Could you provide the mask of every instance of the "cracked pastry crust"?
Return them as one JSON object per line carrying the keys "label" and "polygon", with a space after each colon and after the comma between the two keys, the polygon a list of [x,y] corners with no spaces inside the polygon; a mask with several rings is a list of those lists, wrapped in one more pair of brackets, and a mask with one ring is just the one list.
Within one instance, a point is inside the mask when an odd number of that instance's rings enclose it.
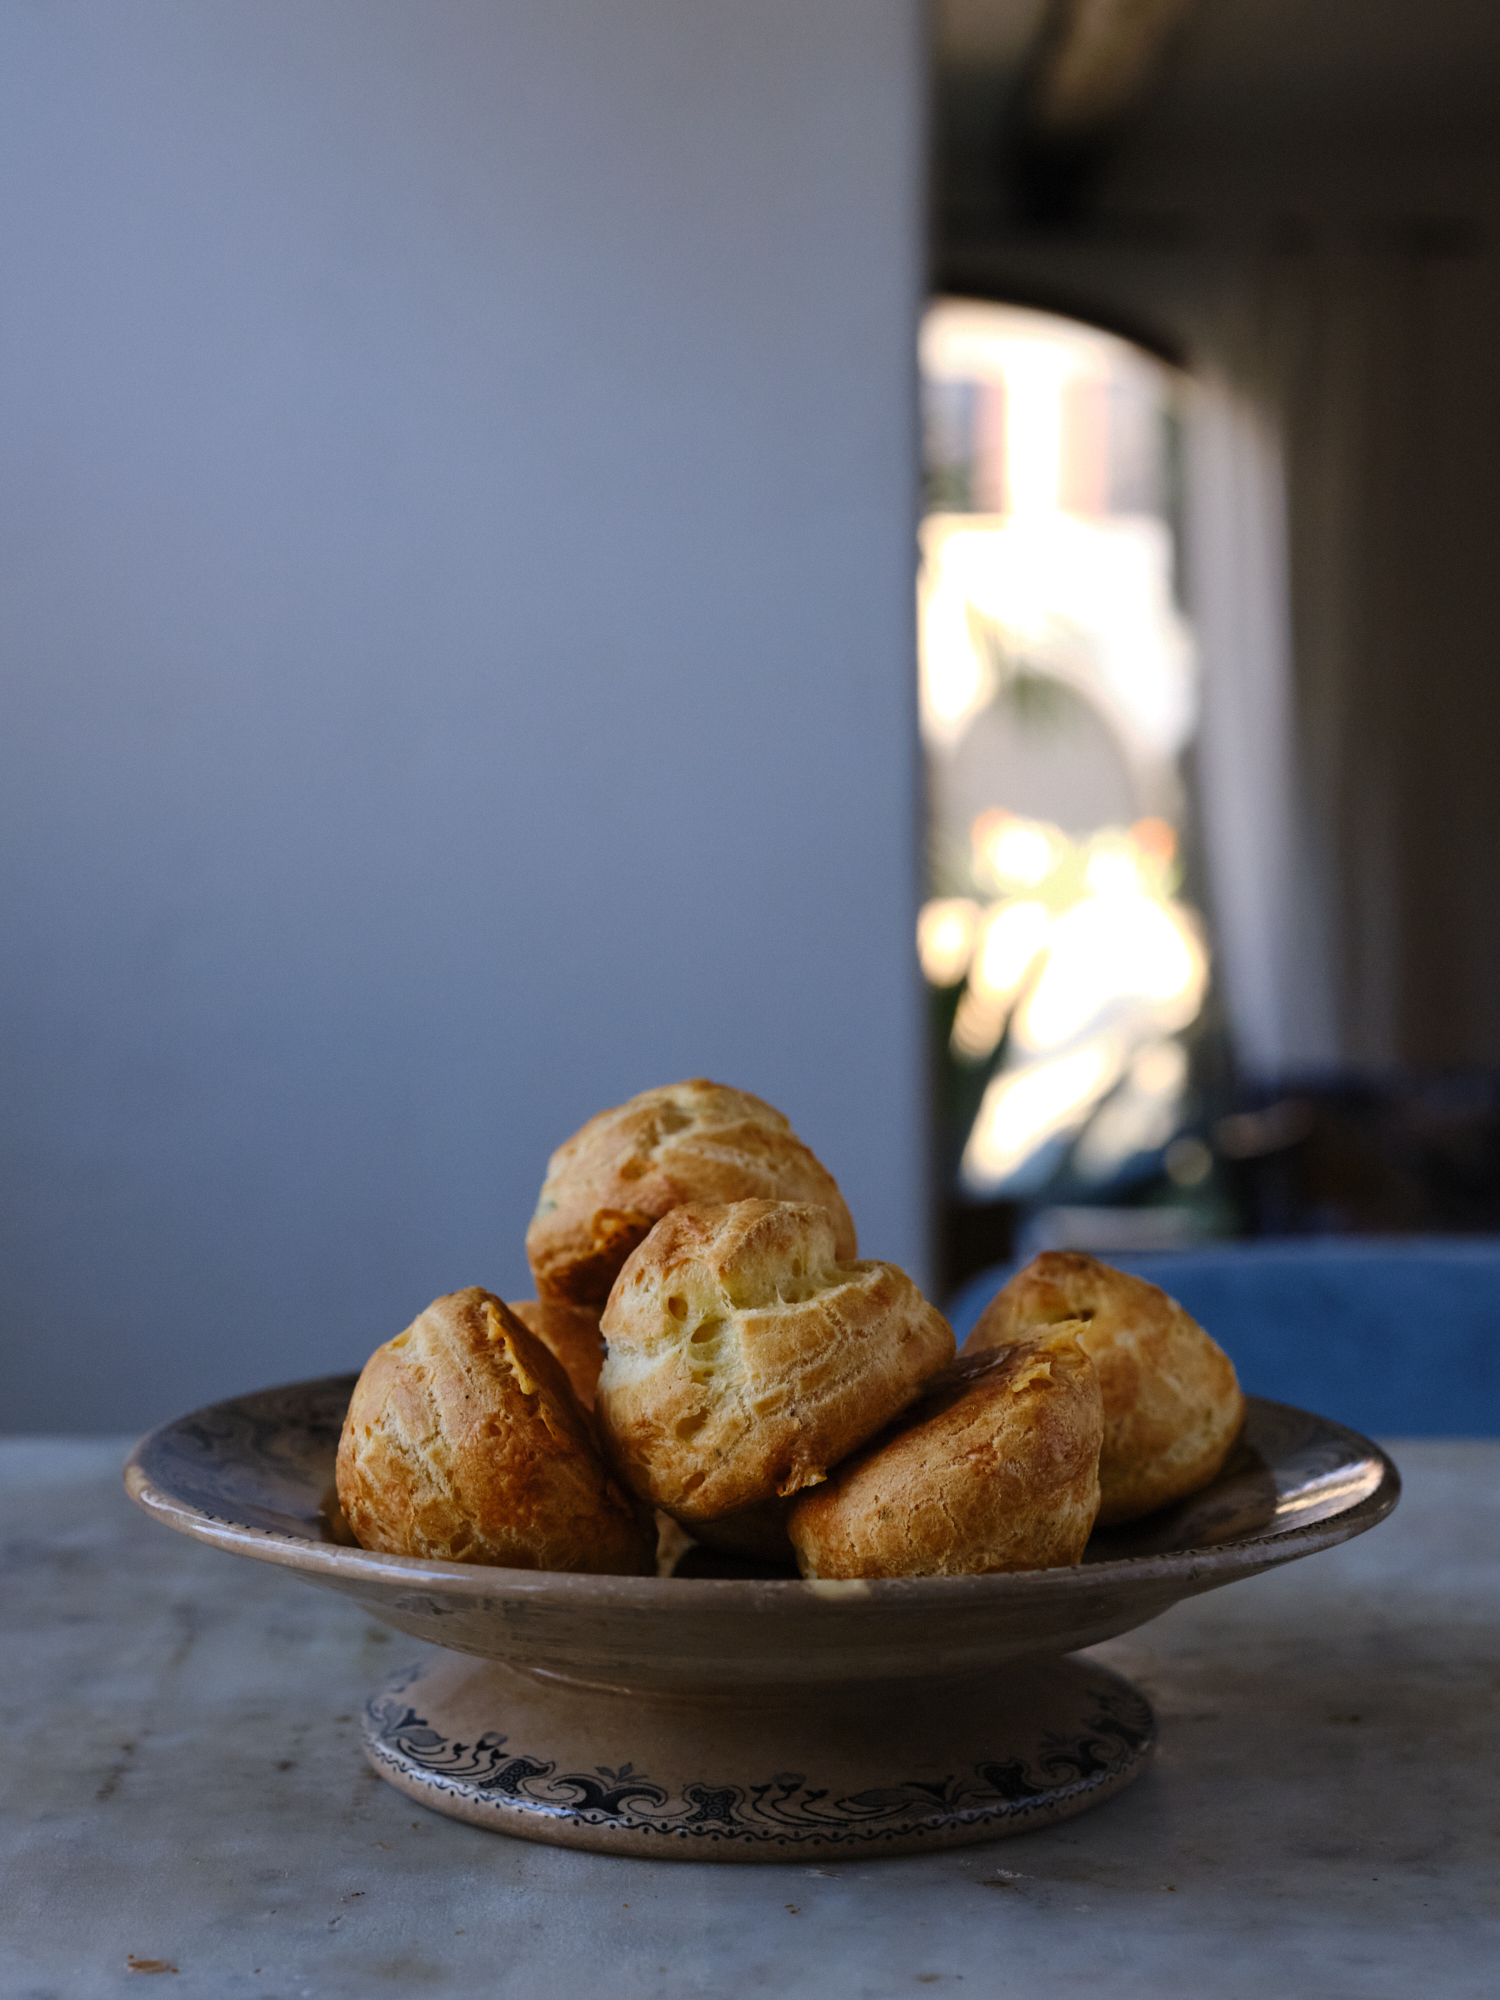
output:
{"label": "cracked pastry crust", "polygon": [[978,1574],[1076,1565],[1080,1559],[1098,1511],[1103,1409],[1097,1374],[1078,1343],[1079,1322],[1047,1327],[1022,1343],[959,1360],[930,1383],[917,1404],[792,1508],[788,1529],[804,1576],[831,1579]]}
{"label": "cracked pastry crust", "polygon": [[1232,1363],[1201,1326],[1161,1289],[1080,1252],[1045,1252],[1014,1277],[988,1305],[965,1345],[964,1358],[1026,1338],[1043,1325],[1076,1318],[1085,1322],[1078,1338],[1098,1369],[1105,1417],[1099,1526],[1117,1526],[1201,1488],[1220,1471],[1243,1424],[1245,1406]]}
{"label": "cracked pastry crust", "polygon": [[856,1229],[836,1182],[774,1107],[747,1093],[695,1079],[648,1091],[594,1117],[552,1155],[525,1244],[539,1298],[602,1306],[627,1258],[662,1216],[685,1201],[721,1204],[756,1198],[818,1204],[830,1212],[840,1259],[857,1256]]}
{"label": "cracked pastry crust", "polygon": [[380,1552],[523,1569],[635,1575],[655,1573],[655,1526],[611,1476],[561,1365],[500,1300],[477,1286],[437,1299],[405,1332],[376,1350],[359,1378],[345,1422],[337,1456],[337,1490],[343,1511],[360,1545]]}
{"label": "cracked pastry crust", "polygon": [[598,1386],[596,1412],[607,1451],[632,1490],[690,1527],[797,1493],[822,1480],[836,1463],[891,1419],[954,1354],[952,1330],[904,1273],[888,1263],[841,1261],[834,1217],[821,1205],[755,1199],[723,1205],[687,1204],[674,1208],[631,1255],[615,1284],[601,1322],[609,1350]]}
{"label": "cracked pastry crust", "polygon": [[556,1300],[512,1300],[510,1310],[562,1365],[577,1399],[585,1410],[593,1411],[598,1377],[603,1363],[605,1349],[597,1309]]}

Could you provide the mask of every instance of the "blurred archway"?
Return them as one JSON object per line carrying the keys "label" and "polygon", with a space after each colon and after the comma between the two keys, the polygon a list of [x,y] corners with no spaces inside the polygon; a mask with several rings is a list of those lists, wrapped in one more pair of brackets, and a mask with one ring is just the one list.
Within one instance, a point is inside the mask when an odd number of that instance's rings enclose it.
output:
{"label": "blurred archway", "polygon": [[1181,1195],[1207,1178],[1208,1151],[1184,1130],[1190,1111],[1191,1061],[1184,1037],[1201,1015],[1210,972],[1201,923],[1181,894],[1186,803],[1181,761],[1197,722],[1194,640],[1178,595],[1179,375],[1124,338],[1057,315],[988,302],[942,299],[929,308],[921,338],[926,480],[920,601],[922,729],[928,768],[930,852],[918,944],[932,999],[943,1201],[960,1206],[1139,1203],[1160,1187],[1171,1199],[1135,1225],[1149,1236],[1182,1228]]}

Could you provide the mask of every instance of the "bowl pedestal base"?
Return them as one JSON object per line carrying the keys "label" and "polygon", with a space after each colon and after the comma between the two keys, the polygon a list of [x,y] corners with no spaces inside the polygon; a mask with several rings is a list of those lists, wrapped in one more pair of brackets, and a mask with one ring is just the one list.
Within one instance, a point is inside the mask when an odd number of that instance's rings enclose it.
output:
{"label": "bowl pedestal base", "polygon": [[976,1843],[1050,1824],[1102,1802],[1141,1773],[1154,1741],[1154,1720],[1146,1700],[1120,1676],[1083,1657],[1027,1659],[971,1679],[750,1688],[726,1695],[602,1688],[445,1652],[387,1681],[364,1716],[364,1751],[378,1773],[423,1806],[500,1832],[592,1851],[658,1859],[771,1862],[909,1854]]}

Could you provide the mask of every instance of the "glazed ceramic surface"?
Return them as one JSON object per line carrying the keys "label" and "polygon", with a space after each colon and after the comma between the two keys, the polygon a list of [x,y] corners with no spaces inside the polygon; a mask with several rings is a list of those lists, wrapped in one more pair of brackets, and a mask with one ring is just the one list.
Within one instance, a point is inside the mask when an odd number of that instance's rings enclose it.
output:
{"label": "glazed ceramic surface", "polygon": [[687,1548],[669,1576],[626,1578],[505,1570],[371,1553],[350,1544],[333,1495],[334,1450],[355,1377],[343,1376],[253,1394],[197,1412],[148,1436],[125,1468],[129,1493],[162,1523],[233,1553],[272,1563],[354,1598],[373,1616],[446,1650],[379,1689],[365,1714],[365,1752],[384,1777],[435,1810],[535,1839],[622,1853],[722,1860],[785,1860],[802,1853],[907,1852],[992,1838],[1072,1814],[1109,1796],[1143,1769],[1155,1731],[1145,1699],[1097,1664],[1059,1657],[1131,1629],[1185,1598],[1343,1541],[1378,1523],[1396,1503],[1400,1482],[1387,1456],[1348,1429],[1284,1406],[1252,1400],[1243,1442],[1219,1479],[1188,1501],[1129,1528],[1096,1535],[1078,1568],[960,1578],[815,1582]]}

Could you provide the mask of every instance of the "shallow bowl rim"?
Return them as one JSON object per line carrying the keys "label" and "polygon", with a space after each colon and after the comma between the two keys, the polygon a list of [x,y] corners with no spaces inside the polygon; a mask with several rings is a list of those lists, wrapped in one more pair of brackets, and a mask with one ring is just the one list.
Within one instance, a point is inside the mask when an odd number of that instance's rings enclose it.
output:
{"label": "shallow bowl rim", "polygon": [[564,1599],[573,1607],[660,1609],[743,1603],[760,1609],[804,1607],[810,1599],[885,1604],[905,1610],[962,1604],[1013,1603],[1130,1582],[1168,1582],[1257,1571],[1343,1542],[1377,1525],[1396,1507],[1402,1486],[1396,1464],[1378,1444],[1336,1421],[1269,1398],[1246,1397],[1247,1406],[1304,1419],[1349,1442],[1351,1452],[1380,1462],[1378,1485],[1351,1505],[1311,1522],[1213,1544],[1152,1554],[1106,1558],[1070,1567],[976,1575],[857,1579],[641,1577],[514,1569],[388,1554],[259,1527],[213,1513],[155,1484],[144,1462],[173,1432],[263,1396],[326,1392],[356,1376],[344,1373],[262,1389],[205,1406],[155,1427],[134,1446],[124,1466],[128,1496],[162,1524],[223,1550],[292,1569],[312,1579],[394,1587],[482,1601],[498,1598]]}

